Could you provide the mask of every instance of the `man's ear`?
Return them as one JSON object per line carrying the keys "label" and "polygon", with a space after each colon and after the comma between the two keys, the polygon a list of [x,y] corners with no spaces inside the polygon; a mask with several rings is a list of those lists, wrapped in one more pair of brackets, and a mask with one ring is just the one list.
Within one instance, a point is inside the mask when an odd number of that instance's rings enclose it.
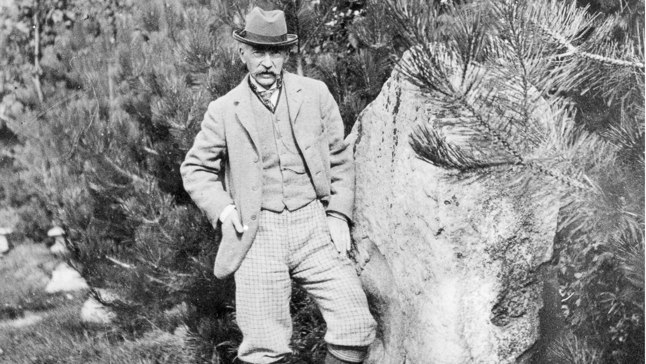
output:
{"label": "man's ear", "polygon": [[246,64],[246,62],[244,58],[244,52],[246,51],[246,47],[241,43],[239,43],[238,48],[238,54],[241,61]]}

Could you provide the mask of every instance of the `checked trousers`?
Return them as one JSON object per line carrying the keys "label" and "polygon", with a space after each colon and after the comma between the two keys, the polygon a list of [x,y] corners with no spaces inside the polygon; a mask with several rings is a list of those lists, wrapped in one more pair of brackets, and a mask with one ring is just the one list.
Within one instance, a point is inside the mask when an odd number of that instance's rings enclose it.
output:
{"label": "checked trousers", "polygon": [[374,341],[376,324],[368,309],[366,297],[352,263],[345,255],[337,252],[330,238],[326,215],[321,202],[315,201],[295,211],[272,212],[267,210],[261,211],[258,231],[255,240],[235,276],[236,288],[236,313],[237,323],[243,334],[243,340],[238,351],[238,359],[251,363],[272,363],[291,353],[289,345],[292,333],[292,322],[290,314],[291,279],[297,281],[312,296],[319,308],[327,325],[327,331],[324,339],[327,343],[344,346],[368,346]]}

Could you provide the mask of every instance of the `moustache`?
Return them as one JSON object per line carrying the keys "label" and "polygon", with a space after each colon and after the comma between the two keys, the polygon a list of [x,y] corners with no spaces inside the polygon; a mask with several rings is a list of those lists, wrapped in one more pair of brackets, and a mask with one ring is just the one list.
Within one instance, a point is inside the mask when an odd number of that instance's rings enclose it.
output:
{"label": "moustache", "polygon": [[267,71],[264,71],[260,72],[256,72],[255,74],[256,76],[267,75],[271,75],[276,77],[278,76],[275,72]]}

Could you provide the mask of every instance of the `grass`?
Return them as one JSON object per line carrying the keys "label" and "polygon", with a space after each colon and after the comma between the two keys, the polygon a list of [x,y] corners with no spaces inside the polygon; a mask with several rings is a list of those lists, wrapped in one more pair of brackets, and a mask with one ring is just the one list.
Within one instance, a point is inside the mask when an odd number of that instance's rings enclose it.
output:
{"label": "grass", "polygon": [[60,261],[50,253],[46,247],[42,244],[24,243],[17,246],[7,254],[0,259],[0,278],[2,282],[0,286],[0,320],[20,317],[25,310],[41,310],[53,307],[55,301],[59,300],[60,295],[49,296],[44,291],[54,268]]}
{"label": "grass", "polygon": [[0,363],[25,364],[178,364],[194,362],[181,337],[156,329],[138,338],[129,338],[110,326],[90,325],[81,321],[80,311],[84,301],[87,297],[88,292],[78,292],[70,294],[46,294],[44,289],[51,276],[51,272],[60,260],[53,256],[43,244],[24,243],[19,245],[4,257],[0,259]]}

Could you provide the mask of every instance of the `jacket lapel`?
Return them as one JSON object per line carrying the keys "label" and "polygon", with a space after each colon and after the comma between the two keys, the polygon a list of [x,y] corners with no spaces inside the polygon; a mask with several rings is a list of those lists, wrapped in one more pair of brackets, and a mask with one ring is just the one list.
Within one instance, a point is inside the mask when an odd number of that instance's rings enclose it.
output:
{"label": "jacket lapel", "polygon": [[302,89],[301,85],[297,78],[293,74],[286,72],[284,72],[283,86],[286,92],[286,97],[288,105],[290,119],[294,126],[296,124],[296,120],[303,100]]}
{"label": "jacket lapel", "polygon": [[248,85],[248,80],[249,74],[243,80],[233,91],[233,104],[234,102],[236,116],[241,125],[246,129],[257,151],[259,150],[258,148],[259,138],[252,109],[251,102],[252,93]]}
{"label": "jacket lapel", "polygon": [[[241,125],[246,129],[257,151],[259,144],[259,137],[255,122],[252,105],[251,106],[252,97],[255,97],[250,89],[248,85],[248,80],[249,74],[243,80],[233,91],[233,100],[236,116]],[[294,129],[294,133],[299,139],[299,128],[296,122],[301,106],[303,100],[302,87],[297,77],[290,73],[284,71],[283,88],[286,93],[286,97],[289,110],[289,115]]]}

